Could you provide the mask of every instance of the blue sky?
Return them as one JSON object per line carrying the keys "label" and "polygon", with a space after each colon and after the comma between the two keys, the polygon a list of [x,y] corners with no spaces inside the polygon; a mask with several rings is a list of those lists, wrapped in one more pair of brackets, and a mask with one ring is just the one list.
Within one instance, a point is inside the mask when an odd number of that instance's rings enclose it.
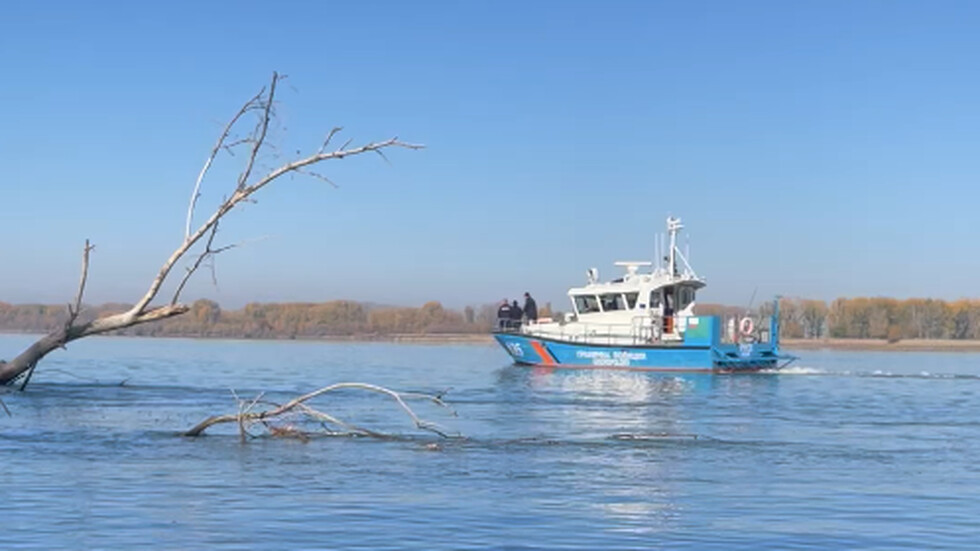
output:
{"label": "blue sky", "polygon": [[[341,187],[302,178],[279,182],[227,223],[220,236],[226,243],[262,238],[217,259],[218,287],[202,276],[189,289],[188,298],[211,297],[232,308],[249,301],[317,301],[342,298],[411,305],[436,298],[453,307],[488,302],[529,290],[543,301],[565,302],[565,288],[583,282],[586,267],[597,266],[604,277],[615,273],[612,261],[652,257],[654,237],[668,213],[685,218],[694,265],[709,281],[701,300],[744,304],[754,292],[829,299],[847,295],[977,297],[980,136],[980,4],[973,2],[643,2],[633,2],[111,3],[40,2],[5,5],[0,20],[0,266],[0,301],[63,303],[73,295],[83,239],[94,241],[89,301],[134,301],[181,238],[186,205],[195,177],[224,120],[276,70],[289,75],[281,94],[281,124],[273,136],[282,151],[310,151],[335,124],[358,142],[397,136],[429,146],[422,152],[392,152],[390,166],[373,155],[322,167]],[[232,188],[233,160],[224,160],[205,187],[204,210]]]}

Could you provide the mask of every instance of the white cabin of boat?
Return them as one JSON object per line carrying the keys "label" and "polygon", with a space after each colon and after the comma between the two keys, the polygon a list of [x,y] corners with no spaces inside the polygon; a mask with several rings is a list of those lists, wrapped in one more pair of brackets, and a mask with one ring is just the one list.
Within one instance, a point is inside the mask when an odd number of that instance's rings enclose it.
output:
{"label": "white cabin of boat", "polygon": [[667,222],[667,243],[658,243],[658,249],[666,249],[666,254],[657,254],[658,261],[619,261],[614,264],[625,269],[625,273],[612,281],[600,282],[598,270],[594,268],[587,270],[587,285],[568,289],[573,311],[567,315],[565,320],[543,320],[526,324],[521,328],[521,332],[537,336],[582,342],[599,341],[611,344],[628,344],[682,341],[687,318],[693,316],[697,291],[707,284],[696,274],[685,255],[677,248],[677,235],[683,227],[679,218],[668,217]]}

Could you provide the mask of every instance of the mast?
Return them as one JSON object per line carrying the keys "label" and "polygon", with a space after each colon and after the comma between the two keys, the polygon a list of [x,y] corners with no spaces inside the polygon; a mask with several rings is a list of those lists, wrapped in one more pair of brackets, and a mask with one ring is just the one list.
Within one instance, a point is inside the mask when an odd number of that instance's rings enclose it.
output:
{"label": "mast", "polygon": [[680,218],[668,217],[667,220],[667,227],[669,234],[670,243],[668,257],[668,272],[671,278],[676,274],[676,252],[677,242],[676,240],[679,230],[683,228]]}
{"label": "mast", "polygon": [[773,307],[773,313],[770,319],[770,340],[774,353],[778,354],[779,350],[779,334],[781,329],[780,326],[780,302],[781,296],[777,295],[774,300]]}

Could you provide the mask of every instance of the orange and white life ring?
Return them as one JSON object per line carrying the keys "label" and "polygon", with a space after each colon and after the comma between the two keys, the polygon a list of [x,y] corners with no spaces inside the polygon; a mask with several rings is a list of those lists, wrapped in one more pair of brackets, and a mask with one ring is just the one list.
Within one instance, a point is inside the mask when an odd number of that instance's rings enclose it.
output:
{"label": "orange and white life ring", "polygon": [[739,325],[739,329],[742,335],[751,335],[754,330],[754,323],[752,319],[748,317],[741,318]]}

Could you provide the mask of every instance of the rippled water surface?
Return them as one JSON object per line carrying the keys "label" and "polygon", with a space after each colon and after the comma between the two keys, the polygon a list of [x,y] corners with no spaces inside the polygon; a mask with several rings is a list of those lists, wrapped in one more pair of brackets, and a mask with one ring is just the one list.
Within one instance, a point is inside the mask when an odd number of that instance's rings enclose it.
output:
{"label": "rippled water surface", "polygon": [[[868,353],[806,351],[801,366],[780,374],[675,377],[616,371],[551,371],[509,367],[505,354],[490,344],[457,346],[104,338],[82,341],[44,361],[27,391],[2,396],[14,417],[0,417],[0,548],[346,549],[975,549],[980,538],[980,400],[980,355],[953,353]],[[233,426],[196,440],[176,435],[209,415],[237,411],[231,392],[278,401],[339,381],[367,381],[396,389],[446,393],[458,417],[431,405],[417,404],[417,413],[465,436],[451,441],[416,429],[391,401],[377,395],[345,391],[318,403],[323,409],[405,439],[318,438],[308,442],[262,437],[241,444]],[[31,341],[26,336],[0,336],[0,357],[10,357]]]}

